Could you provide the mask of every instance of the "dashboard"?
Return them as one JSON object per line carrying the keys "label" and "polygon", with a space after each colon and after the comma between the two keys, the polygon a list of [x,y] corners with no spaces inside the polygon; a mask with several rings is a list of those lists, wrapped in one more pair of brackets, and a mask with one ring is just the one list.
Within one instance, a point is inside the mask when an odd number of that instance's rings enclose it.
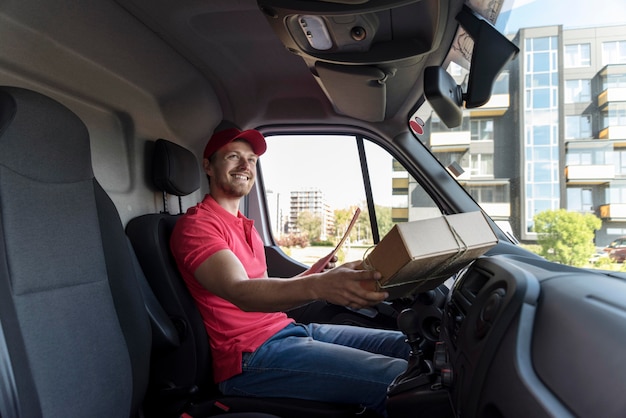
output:
{"label": "dashboard", "polygon": [[441,384],[447,388],[454,415],[462,417],[512,417],[585,416],[626,417],[626,288],[626,280],[622,277],[550,263],[541,260],[508,255],[495,255],[478,259],[467,269],[459,274],[449,294],[445,305],[441,329],[441,340],[434,354],[433,364],[440,376]]}

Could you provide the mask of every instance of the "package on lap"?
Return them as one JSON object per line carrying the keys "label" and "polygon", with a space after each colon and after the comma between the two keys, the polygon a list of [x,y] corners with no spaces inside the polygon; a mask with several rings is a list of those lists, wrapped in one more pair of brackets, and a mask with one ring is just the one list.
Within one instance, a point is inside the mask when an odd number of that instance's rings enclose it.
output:
{"label": "package on lap", "polygon": [[380,271],[382,278],[377,282],[364,282],[364,284],[389,293],[390,300],[435,288],[497,244],[497,237],[482,212],[476,211],[438,217],[397,224],[392,228],[364,259],[363,268]]}

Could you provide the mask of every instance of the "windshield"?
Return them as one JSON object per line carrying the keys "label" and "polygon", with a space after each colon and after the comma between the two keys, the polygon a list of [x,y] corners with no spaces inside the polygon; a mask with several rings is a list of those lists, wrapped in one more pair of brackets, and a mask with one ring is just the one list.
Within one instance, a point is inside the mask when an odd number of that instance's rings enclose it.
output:
{"label": "windshield", "polygon": [[[495,27],[520,49],[520,53],[504,67],[493,84],[491,99],[482,106],[464,110],[460,126],[449,128],[427,102],[410,118],[413,133],[423,142],[483,209],[504,229],[509,231],[525,245],[548,258],[554,246],[541,248],[541,241],[557,222],[569,216],[573,225],[587,225],[591,235],[575,233],[590,249],[590,263],[597,263],[592,254],[603,254],[602,248],[626,232],[626,24],[626,10],[618,1],[605,2],[591,12],[589,3],[580,1],[527,0],[512,2],[470,2],[473,9],[493,22],[496,15]],[[444,65],[457,84],[466,92],[473,42],[461,29],[455,43]]]}

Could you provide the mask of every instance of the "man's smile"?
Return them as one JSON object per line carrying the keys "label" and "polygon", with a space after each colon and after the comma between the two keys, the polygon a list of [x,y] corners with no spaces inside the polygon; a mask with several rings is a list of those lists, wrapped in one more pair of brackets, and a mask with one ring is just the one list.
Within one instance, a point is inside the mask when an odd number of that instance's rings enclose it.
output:
{"label": "man's smile", "polygon": [[235,173],[231,175],[236,179],[247,181],[250,179],[250,176],[246,174],[242,173]]}

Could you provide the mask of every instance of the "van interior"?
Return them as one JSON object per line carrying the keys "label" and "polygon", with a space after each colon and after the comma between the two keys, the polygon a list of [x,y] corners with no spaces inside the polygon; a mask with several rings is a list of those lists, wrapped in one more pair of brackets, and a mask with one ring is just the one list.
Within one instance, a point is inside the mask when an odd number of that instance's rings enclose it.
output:
{"label": "van interior", "polygon": [[[223,128],[257,129],[268,138],[296,136],[351,136],[364,155],[372,142],[409,173],[428,216],[484,211],[415,134],[423,127],[410,117],[427,104],[450,129],[459,125],[464,111],[485,105],[500,71],[521,49],[493,26],[503,1],[423,0],[40,0],[0,1],[0,385],[0,417],[254,417],[340,417],[377,416],[355,405],[291,399],[224,396],[212,381],[210,344],[200,316],[169,252],[169,234],[180,216],[209,191],[200,156],[208,138]],[[358,310],[317,301],[287,312],[297,320],[402,330],[412,348],[411,370],[388,389],[388,417],[619,417],[626,411],[626,297],[626,278],[622,273],[583,269],[549,262],[520,246],[509,230],[486,218],[498,241],[494,247],[461,270],[371,308]],[[270,277],[292,277],[308,268],[281,248],[271,222],[273,206],[261,157],[258,180],[240,210],[253,221],[264,242]],[[375,245],[384,237],[379,232],[367,164],[361,164],[365,200]],[[471,64],[470,76],[461,86],[445,71],[451,61]],[[346,172],[319,160],[317,177],[329,171],[339,183]],[[319,143],[327,154],[336,154],[332,143]],[[308,159],[304,152],[289,159]]]}

